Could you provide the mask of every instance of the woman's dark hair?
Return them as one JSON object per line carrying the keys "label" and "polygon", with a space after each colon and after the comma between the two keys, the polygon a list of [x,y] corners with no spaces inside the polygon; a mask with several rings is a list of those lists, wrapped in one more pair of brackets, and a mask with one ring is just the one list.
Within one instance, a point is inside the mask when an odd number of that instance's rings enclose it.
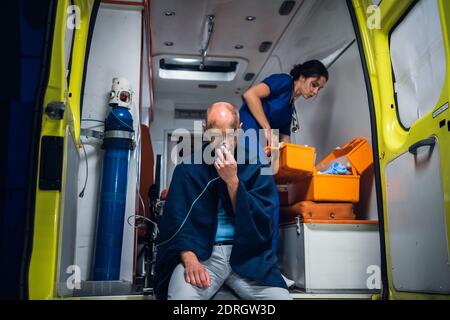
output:
{"label": "woman's dark hair", "polygon": [[329,78],[329,74],[327,69],[323,64],[323,63],[317,60],[311,60],[301,64],[295,65],[290,72],[290,75],[293,77],[294,81],[298,80],[302,75],[304,78],[308,78],[313,77],[318,78],[322,76],[326,78],[327,82]]}

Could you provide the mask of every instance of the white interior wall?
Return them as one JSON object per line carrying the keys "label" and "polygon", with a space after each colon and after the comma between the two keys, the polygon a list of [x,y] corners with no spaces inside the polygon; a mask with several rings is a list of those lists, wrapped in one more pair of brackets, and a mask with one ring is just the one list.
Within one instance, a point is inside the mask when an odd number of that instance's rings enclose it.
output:
{"label": "white interior wall", "polygon": [[280,72],[289,72],[293,65],[312,59],[317,59],[321,60],[331,55],[354,39],[355,37],[347,6],[345,0],[304,0],[301,8],[276,45],[270,57],[256,78],[254,84],[260,82],[269,74]]}
{"label": "white interior wall", "polygon": [[[96,22],[90,51],[85,88],[82,118],[104,120],[109,111],[108,99],[113,77],[124,77],[129,79],[134,92],[134,102],[131,111],[134,121],[134,128],[137,133],[139,125],[139,96],[141,48],[141,10],[133,9],[115,8],[101,3]],[[86,149],[88,156],[89,179],[84,197],[78,200],[76,263],[81,268],[82,280],[90,280],[96,229],[102,169],[103,153],[99,143],[86,142]],[[135,213],[136,195],[136,168],[138,164],[136,158],[139,152],[139,146],[132,152],[128,175],[128,189],[124,228],[120,280],[132,281],[134,229],[126,223],[126,218]],[[79,190],[84,184],[85,161],[81,158],[79,172]],[[103,127],[91,122],[83,122],[82,127],[103,130]]]}
{"label": "white interior wall", "polygon": [[293,139],[297,143],[317,146],[317,160],[321,160],[335,148],[356,137],[362,136],[370,142],[371,136],[369,110],[366,90],[364,86],[364,78],[361,69],[354,66],[361,65],[357,46],[356,42],[329,68],[330,80],[315,99],[305,100],[301,98],[296,102],[300,128],[299,132],[293,135]]}

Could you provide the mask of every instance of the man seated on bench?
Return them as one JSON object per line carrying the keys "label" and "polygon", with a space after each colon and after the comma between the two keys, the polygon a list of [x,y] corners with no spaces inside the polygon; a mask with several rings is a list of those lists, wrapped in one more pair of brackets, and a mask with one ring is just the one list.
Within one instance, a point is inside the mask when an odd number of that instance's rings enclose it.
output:
{"label": "man seated on bench", "polygon": [[[262,165],[250,162],[246,151],[246,161],[238,164],[235,158],[237,151],[237,133],[240,129],[239,112],[229,103],[220,102],[212,105],[207,110],[206,129],[211,129],[219,132],[223,142],[231,130],[235,136],[229,140],[228,149],[212,139],[210,144],[203,145],[200,164],[195,163],[196,154],[192,155],[188,164],[185,160],[175,168],[160,224],[160,233],[157,240],[157,251],[154,290],[158,299],[190,300],[199,299],[209,299],[226,283],[241,299],[269,299],[290,300],[291,298],[279,269],[276,254],[272,251],[273,221],[273,212],[278,200],[278,195],[273,176],[261,174]],[[214,144],[215,159],[208,164],[205,160],[204,150]]]}

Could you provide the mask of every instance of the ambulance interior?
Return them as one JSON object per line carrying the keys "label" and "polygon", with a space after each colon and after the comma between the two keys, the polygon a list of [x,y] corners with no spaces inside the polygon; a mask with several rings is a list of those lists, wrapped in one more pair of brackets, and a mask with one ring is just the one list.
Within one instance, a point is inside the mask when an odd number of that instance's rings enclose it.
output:
{"label": "ambulance interior", "polygon": [[[153,223],[133,215],[151,217],[152,206],[161,206],[160,193],[169,187],[175,164],[170,161],[170,152],[177,142],[172,136],[174,129],[183,128],[193,132],[195,120],[202,120],[206,109],[212,102],[227,101],[239,108],[242,103],[242,94],[251,86],[276,73],[288,73],[293,65],[312,59],[319,59],[329,68],[330,80],[316,98],[310,100],[298,99],[296,105],[300,129],[291,135],[292,144],[315,147],[317,163],[337,148],[356,138],[364,138],[372,150],[372,122],[363,64],[348,4],[345,0],[298,0],[294,1],[272,0],[204,0],[196,1],[174,0],[151,0],[147,18],[139,1],[129,2],[102,1],[99,6],[92,37],[87,66],[82,109],[81,138],[86,153],[69,143],[69,154],[74,155],[72,163],[68,163],[76,174],[67,175],[65,183],[65,207],[77,208],[65,212],[59,267],[60,276],[58,293],[61,297],[72,295],[80,297],[107,296],[151,295],[151,261],[153,254],[148,245]],[[355,220],[340,223],[336,220],[303,222],[296,220],[280,225],[279,262],[284,275],[295,282],[290,291],[294,298],[368,298],[380,292],[379,281],[381,258],[375,173],[373,163],[360,175],[358,200],[354,205]],[[113,77],[123,77],[129,79],[133,92],[132,113],[136,147],[131,152],[128,170],[127,192],[119,280],[94,282],[91,273],[95,252],[95,241],[101,182],[103,154],[102,142],[91,133],[103,130],[103,121],[109,113],[108,100]],[[82,288],[71,292],[65,287],[66,265],[80,265]],[[224,287],[216,298],[232,299],[236,297]],[[202,62],[202,49],[206,56]],[[83,197],[77,197],[83,191]]]}

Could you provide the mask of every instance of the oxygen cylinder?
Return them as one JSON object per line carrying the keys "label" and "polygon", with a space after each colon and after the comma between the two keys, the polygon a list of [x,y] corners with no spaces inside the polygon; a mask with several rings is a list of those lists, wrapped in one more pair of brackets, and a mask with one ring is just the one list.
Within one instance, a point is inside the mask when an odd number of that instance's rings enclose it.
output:
{"label": "oxygen cylinder", "polygon": [[97,227],[93,276],[94,281],[102,281],[119,280],[122,248],[124,220],[126,204],[128,168],[130,156],[130,152],[133,148],[133,139],[134,135],[132,115],[129,111],[131,100],[131,88],[128,80],[123,78],[114,78],[110,98],[110,112],[105,122],[105,129],[103,141],[104,154],[99,213],[97,221]]}

